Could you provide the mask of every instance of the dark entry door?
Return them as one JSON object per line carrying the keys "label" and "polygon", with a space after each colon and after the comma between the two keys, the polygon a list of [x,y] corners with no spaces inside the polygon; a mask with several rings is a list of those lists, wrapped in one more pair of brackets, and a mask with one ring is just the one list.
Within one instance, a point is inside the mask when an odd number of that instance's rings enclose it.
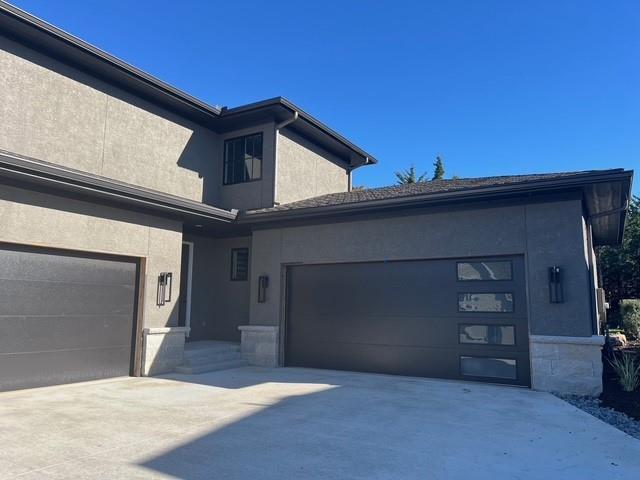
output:
{"label": "dark entry door", "polygon": [[132,371],[136,301],[137,261],[133,259],[14,246],[0,245],[0,390],[7,390],[42,386],[109,377],[130,375]]}
{"label": "dark entry door", "polygon": [[484,258],[291,266],[287,272],[287,306],[285,350],[285,365],[295,366],[484,381],[498,383],[530,385],[529,368],[528,334],[524,280],[524,263],[522,257]]}

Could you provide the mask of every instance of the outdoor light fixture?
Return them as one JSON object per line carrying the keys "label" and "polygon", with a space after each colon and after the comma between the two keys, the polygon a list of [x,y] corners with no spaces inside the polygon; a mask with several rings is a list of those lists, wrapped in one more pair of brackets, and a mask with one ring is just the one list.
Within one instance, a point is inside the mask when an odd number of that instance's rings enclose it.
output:
{"label": "outdoor light fixture", "polygon": [[266,290],[268,287],[269,281],[269,277],[265,275],[261,276],[259,276],[258,281],[258,303],[265,303],[266,301]]}
{"label": "outdoor light fixture", "polygon": [[172,279],[172,272],[161,272],[158,278],[157,301],[157,306],[162,306],[166,303],[171,301]]}
{"label": "outdoor light fixture", "polygon": [[549,287],[550,303],[563,303],[562,273],[562,269],[558,266],[549,267]]}

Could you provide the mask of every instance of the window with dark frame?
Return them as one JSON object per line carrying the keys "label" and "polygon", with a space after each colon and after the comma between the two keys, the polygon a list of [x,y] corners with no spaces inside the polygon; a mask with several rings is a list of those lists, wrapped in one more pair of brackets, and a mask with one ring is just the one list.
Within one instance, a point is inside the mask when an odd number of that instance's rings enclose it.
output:
{"label": "window with dark frame", "polygon": [[231,270],[230,277],[231,281],[248,281],[248,264],[249,252],[248,248],[235,248],[231,250]]}
{"label": "window with dark frame", "polygon": [[262,172],[263,144],[263,133],[249,135],[230,139],[224,141],[223,184],[228,185],[247,182],[260,179]]}
{"label": "window with dark frame", "polygon": [[516,346],[515,335],[515,325],[489,324],[461,324],[458,326],[459,332],[459,344],[466,344],[489,345],[507,345]]}
{"label": "window with dark frame", "polygon": [[512,267],[512,262],[508,260],[491,261],[464,261],[457,262],[457,277],[458,281],[490,281],[513,280]]}
{"label": "window with dark frame", "polygon": [[514,302],[513,293],[492,292],[470,293],[458,293],[458,312],[491,312],[510,313],[514,311]]}

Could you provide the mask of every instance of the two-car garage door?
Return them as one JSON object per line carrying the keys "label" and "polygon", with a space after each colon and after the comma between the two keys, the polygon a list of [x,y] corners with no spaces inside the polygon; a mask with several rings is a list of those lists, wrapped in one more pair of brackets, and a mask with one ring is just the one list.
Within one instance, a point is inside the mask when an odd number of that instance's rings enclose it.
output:
{"label": "two-car garage door", "polygon": [[131,374],[136,304],[137,264],[135,259],[66,252],[43,249],[0,245],[0,391],[72,382]]}
{"label": "two-car garage door", "polygon": [[296,366],[472,380],[521,385],[530,385],[528,340],[523,257],[460,259],[290,266],[287,270],[285,365]]}

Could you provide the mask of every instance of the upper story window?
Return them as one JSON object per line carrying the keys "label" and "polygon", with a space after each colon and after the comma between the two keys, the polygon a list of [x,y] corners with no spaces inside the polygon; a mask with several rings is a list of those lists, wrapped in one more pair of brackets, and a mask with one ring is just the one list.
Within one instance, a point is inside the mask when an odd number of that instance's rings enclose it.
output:
{"label": "upper story window", "polygon": [[263,137],[262,133],[254,134],[225,140],[224,145],[224,160],[223,183],[226,185],[247,182],[260,179],[262,172],[263,144]]}

